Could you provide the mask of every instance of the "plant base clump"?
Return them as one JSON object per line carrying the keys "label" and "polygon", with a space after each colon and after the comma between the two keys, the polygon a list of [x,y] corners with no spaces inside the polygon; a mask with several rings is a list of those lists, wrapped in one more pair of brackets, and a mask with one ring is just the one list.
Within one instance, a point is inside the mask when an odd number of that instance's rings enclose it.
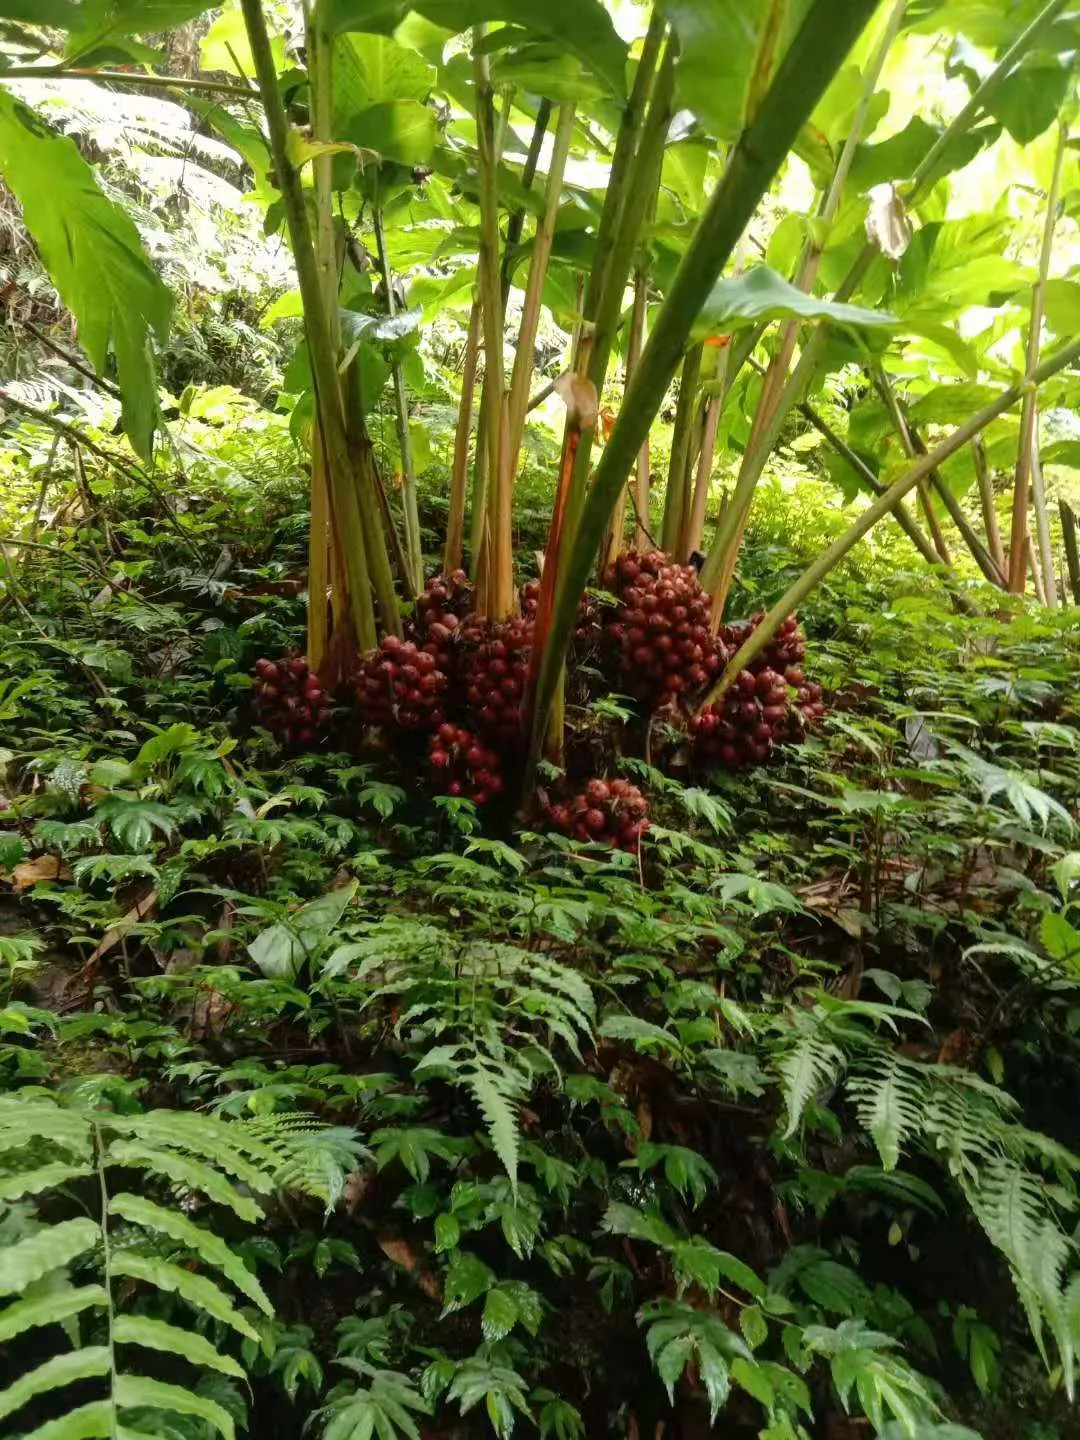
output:
{"label": "plant base clump", "polygon": [[282,745],[292,748],[310,748],[324,739],[328,730],[331,708],[329,699],[318,677],[301,654],[292,654],[277,661],[261,658],[254,665],[254,708],[258,722],[271,732]]}
{"label": "plant base clump", "polygon": [[718,671],[726,655],[709,632],[710,601],[693,567],[673,563],[661,550],[643,554],[632,551],[622,553],[603,575],[604,587],[618,598],[618,607],[605,629],[614,652],[615,685],[653,711],[682,695],[702,690]]}
{"label": "plant base clump", "polygon": [[603,842],[631,853],[637,853],[641,838],[648,826],[646,798],[638,788],[624,779],[605,780],[597,778],[588,781],[583,791],[566,801],[544,799],[543,809],[545,817],[554,830],[580,840]]}

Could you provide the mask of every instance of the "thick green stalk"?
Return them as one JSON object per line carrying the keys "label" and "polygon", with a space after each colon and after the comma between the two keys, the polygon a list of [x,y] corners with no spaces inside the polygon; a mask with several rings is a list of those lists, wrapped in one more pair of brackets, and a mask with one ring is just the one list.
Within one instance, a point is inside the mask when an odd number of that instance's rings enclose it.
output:
{"label": "thick green stalk", "polygon": [[[648,529],[650,505],[650,458],[648,435],[637,454],[634,488],[635,528],[635,548],[643,553],[652,548]],[[638,365],[644,347],[648,290],[648,274],[644,268],[639,268],[634,278],[634,294],[627,348],[626,379],[628,383]]]}
{"label": "thick green stalk", "polygon": [[1059,603],[1052,542],[1038,435],[1038,417],[1037,412],[1034,427],[1034,440],[1031,461],[1032,506],[1036,520],[1037,562],[1036,570],[1037,578],[1041,578],[1045,604],[1050,608],[1058,608]]}
{"label": "thick green stalk", "polygon": [[[345,429],[335,350],[326,312],[299,173],[289,157],[289,131],[260,0],[240,0],[266,119],[277,180],[282,198],[304,310],[304,322],[320,420],[325,444],[334,523],[340,530],[340,548],[353,623],[360,648],[372,648],[377,642],[372,594],[372,581],[365,544],[364,525],[379,525],[370,494],[370,516],[365,510],[363,489],[354,483]],[[396,613],[396,602],[388,617],[384,610],[384,622],[393,629]]]}
{"label": "thick green stalk", "polygon": [[532,720],[532,755],[539,755],[551,702],[573,630],[578,603],[585,588],[604,527],[685,350],[696,315],[805,122],[876,6],[874,0],[814,0],[755,116],[732,151],[725,170],[686,249],[638,367],[627,388],[618,421],[600,459],[573,541],[560,568],[550,633],[544,651]]}
{"label": "thick green stalk", "polygon": [[456,425],[451,477],[448,519],[444,550],[443,569],[448,574],[461,567],[463,548],[464,524],[467,490],[469,448],[481,325],[481,309],[478,301],[474,301],[471,310],[462,366],[461,395]]}
{"label": "thick green stalk", "polygon": [[[403,371],[400,361],[395,358],[390,365],[395,398],[395,415],[401,461],[406,570],[406,580],[414,598],[423,587],[423,562],[418,511],[416,480],[409,423],[408,403]],[[381,205],[376,201],[371,209],[379,265],[386,297],[388,313],[392,318],[397,310],[389,261]]]}
{"label": "thick green stalk", "polygon": [[[1026,579],[1026,564],[1022,544],[1028,528],[1028,491],[1032,475],[1033,459],[1037,444],[1037,398],[1033,393],[1025,396],[1021,415],[1020,438],[1014,480],[1008,575],[1009,589],[1014,593],[1024,593]],[[1045,292],[1052,255],[1054,234],[1059,216],[1059,199],[1061,178],[1068,133],[1064,125],[1059,123],[1058,139],[1047,197],[1037,277],[1032,293],[1026,353],[1027,370],[1033,370],[1037,362],[1041,343]]]}
{"label": "thick green stalk", "polygon": [[1018,403],[1024,396],[1067,366],[1080,359],[1080,342],[1078,338],[1047,359],[1034,373],[1012,386],[956,429],[928,455],[922,457],[866,509],[849,529],[822,552],[774,605],[729,662],[719,681],[705,697],[702,706],[714,703],[726,693],[740,672],[757,657],[774,638],[784,620],[796,610],[816,587],[885,514],[890,513],[902,497],[978,434],[992,421]]}
{"label": "thick green stalk", "polygon": [[[811,405],[805,402],[799,405],[800,411],[858,476],[864,485],[875,495],[882,495],[886,488],[862,460],[831,427]],[[935,567],[940,562],[931,542],[926,536],[901,499],[892,512],[899,525],[925,561]]]}
{"label": "thick green stalk", "polygon": [[[781,328],[777,348],[767,370],[732,501],[728,506],[701,581],[714,595],[713,617],[717,624],[722,616],[756,487],[791,409],[801,398],[808,384],[821,342],[816,334],[805,349],[793,383],[787,382],[800,326],[798,320],[790,319]],[[822,198],[817,217],[823,225],[831,225],[837,215],[869,110],[889,51],[897,35],[908,0],[896,0],[883,33],[863,75],[861,96],[827,190]],[[806,241],[795,276],[795,285],[809,294],[817,275],[823,251],[823,241]]]}
{"label": "thick green stalk", "polygon": [[512,481],[520,451],[534,366],[535,344],[541,309],[543,286],[547,273],[561,199],[563,179],[574,126],[574,104],[565,102],[560,108],[548,174],[548,184],[545,213],[536,232],[522,311],[509,395],[509,429],[507,446]]}
{"label": "thick green stalk", "polygon": [[[486,614],[497,621],[507,618],[514,609],[511,496],[504,469],[504,431],[506,427],[503,363],[503,309],[499,251],[499,219],[497,177],[497,149],[494,104],[488,55],[476,52],[474,62],[479,180],[480,229],[478,271],[478,289],[482,311],[485,359],[484,370],[484,393],[487,488],[484,529],[487,535]],[[484,26],[476,27],[477,40],[482,38]]]}
{"label": "thick green stalk", "polygon": [[[533,133],[522,171],[522,185],[525,190],[531,189],[534,180],[551,114],[552,102],[544,97],[538,104]],[[507,222],[506,242],[500,272],[504,304],[510,291],[514,266],[517,258],[514,252],[520,242],[525,218],[525,210],[522,206],[511,213]],[[498,152],[503,153],[501,144]]]}
{"label": "thick green stalk", "polygon": [[1001,538],[992,481],[987,463],[982,437],[978,435],[972,442],[972,454],[988,549],[998,571],[1004,576],[1007,571],[1007,563]]}
{"label": "thick green stalk", "polygon": [[1068,576],[1074,604],[1080,606],[1080,549],[1078,545],[1076,517],[1070,506],[1062,498],[1059,502],[1059,509]]}
{"label": "thick green stalk", "polygon": [[661,537],[663,550],[682,562],[686,557],[678,554],[680,539],[688,527],[689,475],[691,439],[697,417],[698,386],[704,345],[699,342],[688,350],[683,360],[675,421],[673,428],[667,485],[664,504]]}
{"label": "thick green stalk", "polygon": [[[971,554],[986,579],[999,588],[1004,588],[1006,581],[967,519],[954,494],[937,469],[930,472],[929,480],[948,511]],[[907,458],[914,459],[927,453],[927,449],[916,429],[911,424],[887,375],[881,366],[874,366],[871,371],[871,378],[891,418]]]}

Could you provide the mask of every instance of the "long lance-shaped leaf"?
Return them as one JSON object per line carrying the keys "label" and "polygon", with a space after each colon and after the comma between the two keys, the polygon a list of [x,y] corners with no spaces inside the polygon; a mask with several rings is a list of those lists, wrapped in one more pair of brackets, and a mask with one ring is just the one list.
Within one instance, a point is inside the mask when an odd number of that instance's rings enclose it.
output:
{"label": "long lance-shaped leaf", "polygon": [[803,125],[876,6],[874,0],[815,0],[756,114],[738,142],[681,261],[640,363],[628,386],[619,417],[599,463],[565,564],[560,565],[550,633],[544,647],[531,722],[533,758],[539,754],[549,711],[570,640],[577,609],[608,517],[682,356],[699,309]]}
{"label": "long lance-shaped leaf", "polygon": [[[1033,461],[1037,440],[1037,398],[1033,393],[1025,396],[1021,414],[1020,438],[1014,479],[1009,558],[1008,585],[1012,593],[1024,593],[1026,568],[1024,544],[1028,521],[1028,488],[1032,477]],[[1041,343],[1045,292],[1052,255],[1054,234],[1059,216],[1059,197],[1063,164],[1067,140],[1067,129],[1059,124],[1058,139],[1047,197],[1038,270],[1032,293],[1026,352],[1027,369],[1032,371],[1037,363]]]}
{"label": "long lance-shaped leaf", "polygon": [[380,526],[371,490],[356,485],[351,469],[333,339],[326,312],[299,173],[290,158],[289,131],[260,0],[240,0],[271,143],[276,177],[282,197],[304,309],[305,330],[327,457],[333,519],[341,534],[341,552],[353,623],[360,646],[371,649],[377,640],[371,582],[377,581],[384,625],[393,632],[400,629],[387,557],[384,575],[371,576],[364,530]]}
{"label": "long lance-shaped leaf", "polygon": [[797,609],[817,585],[905,494],[971,440],[993,420],[1017,404],[1025,394],[1080,358],[1080,340],[1076,340],[1050,357],[1031,375],[1013,385],[955,430],[928,455],[922,457],[867,508],[847,531],[823,551],[773,606],[729,662],[718,682],[703,699],[702,706],[714,703],[723,696],[743,669],[757,657],[776,635],[782,622]]}

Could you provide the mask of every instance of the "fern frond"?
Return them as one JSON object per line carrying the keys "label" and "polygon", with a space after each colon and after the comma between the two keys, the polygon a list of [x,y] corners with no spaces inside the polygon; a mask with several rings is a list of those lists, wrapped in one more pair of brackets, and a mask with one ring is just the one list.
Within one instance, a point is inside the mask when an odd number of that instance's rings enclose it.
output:
{"label": "fern frond", "polygon": [[7,1202],[37,1194],[49,1189],[55,1189],[73,1179],[83,1177],[93,1172],[89,1164],[53,1161],[28,1171],[23,1171],[0,1179],[0,1201]]}
{"label": "fern frond", "polygon": [[111,1354],[108,1346],[93,1346],[60,1354],[21,1376],[0,1394],[0,1419],[6,1418],[38,1395],[50,1393],[61,1387],[109,1373],[111,1365]]}
{"label": "fern frond", "polygon": [[210,1399],[175,1385],[146,1377],[121,1374],[117,1378],[114,1391],[117,1403],[124,1408],[148,1408],[186,1415],[191,1415],[203,1420],[220,1434],[224,1440],[235,1440],[235,1425],[232,1417],[224,1407]]}
{"label": "fern frond", "polygon": [[251,1197],[241,1193],[221,1173],[202,1161],[180,1152],[150,1147],[136,1142],[119,1140],[112,1143],[105,1154],[106,1163],[131,1168],[147,1169],[163,1176],[188,1190],[200,1192],[213,1201],[230,1209],[244,1220],[255,1224],[263,1213]]}
{"label": "fern frond", "polygon": [[5,1249],[3,1253],[3,1264],[0,1268],[0,1295],[20,1293],[35,1281],[67,1264],[77,1256],[96,1246],[100,1240],[99,1226],[89,1219],[78,1217],[41,1230]]}
{"label": "fern frond", "polygon": [[912,1138],[921,1134],[926,1097],[926,1085],[918,1067],[905,1061],[893,1051],[887,1050],[865,1062],[848,1077],[846,1087],[853,1100],[859,1122],[875,1141],[884,1170],[891,1171],[898,1165],[902,1148]]}
{"label": "fern frond", "polygon": [[245,1379],[245,1370],[231,1357],[223,1354],[201,1335],[160,1320],[142,1315],[117,1315],[113,1323],[113,1338],[116,1343],[125,1343],[181,1356],[196,1365],[215,1369],[234,1378]]}
{"label": "fern frond", "polygon": [[779,1077],[788,1117],[784,1138],[790,1138],[798,1128],[807,1104],[836,1080],[843,1067],[845,1059],[842,1051],[830,1039],[822,1021],[802,1028],[793,1044],[774,1057],[773,1066]]}
{"label": "fern frond", "polygon": [[273,1314],[271,1305],[256,1277],[222,1239],[179,1213],[165,1208],[143,1197],[128,1193],[121,1193],[110,1197],[108,1209],[110,1215],[115,1215],[143,1228],[162,1232],[181,1245],[192,1251],[205,1263],[218,1270],[267,1315]]}
{"label": "fern frond", "polygon": [[103,1400],[91,1402],[72,1411],[61,1417],[47,1422],[26,1435],[22,1440],[108,1440],[113,1435],[115,1418],[111,1402]]}
{"label": "fern frond", "polygon": [[[204,1313],[229,1326],[249,1340],[259,1340],[259,1334],[242,1313],[236,1310],[225,1292],[206,1277],[156,1256],[147,1256],[130,1249],[120,1249],[113,1254],[111,1265],[112,1271],[155,1287],[159,1290],[176,1293],[199,1313]],[[4,1338],[3,1322],[8,1312],[0,1315],[0,1339]]]}
{"label": "fern frond", "polygon": [[519,1137],[517,1121],[517,1105],[520,1101],[521,1085],[511,1070],[499,1073],[477,1066],[462,1072],[462,1077],[472,1093],[483,1115],[492,1147],[507,1173],[516,1200],[517,1193],[517,1177],[519,1158]]}

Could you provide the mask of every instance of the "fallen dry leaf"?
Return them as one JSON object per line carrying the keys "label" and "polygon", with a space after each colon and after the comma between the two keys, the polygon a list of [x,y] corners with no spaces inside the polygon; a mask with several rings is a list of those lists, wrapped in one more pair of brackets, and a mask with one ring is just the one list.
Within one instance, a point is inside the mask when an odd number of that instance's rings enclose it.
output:
{"label": "fallen dry leaf", "polygon": [[71,878],[71,871],[56,855],[42,854],[29,861],[25,861],[15,866],[8,878],[15,893],[21,893],[29,889],[41,880],[66,880]]}
{"label": "fallen dry leaf", "polygon": [[158,897],[155,889],[149,889],[119,921],[106,932],[98,946],[89,958],[86,964],[91,965],[101,958],[119,942],[127,931],[135,924],[155,913],[158,907]]}

